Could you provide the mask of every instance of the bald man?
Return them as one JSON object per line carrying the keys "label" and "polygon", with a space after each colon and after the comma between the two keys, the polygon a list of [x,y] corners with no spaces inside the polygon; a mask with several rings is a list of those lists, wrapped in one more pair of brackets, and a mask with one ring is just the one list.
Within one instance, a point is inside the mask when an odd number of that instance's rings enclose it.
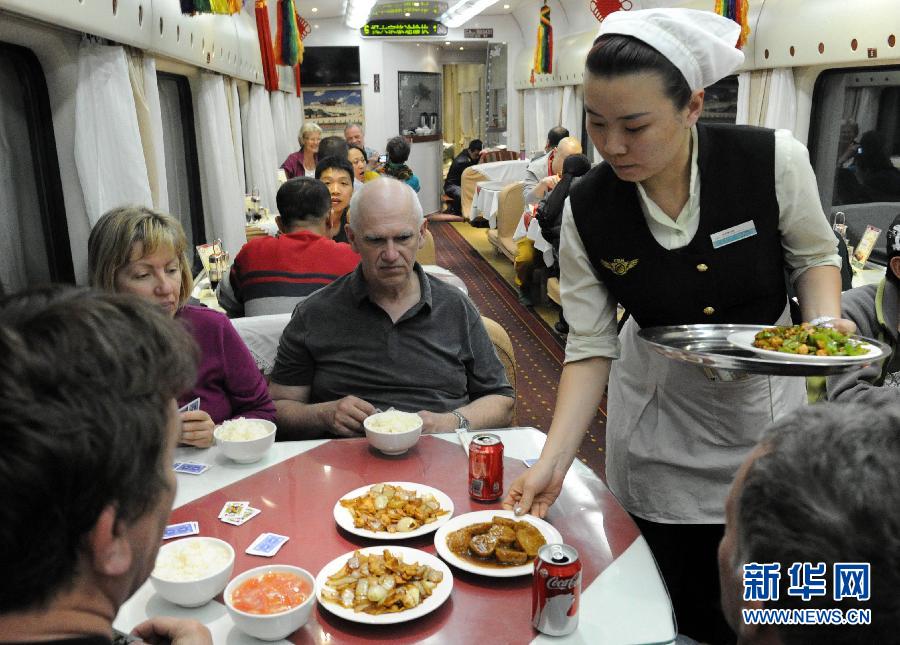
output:
{"label": "bald man", "polygon": [[539,158],[528,165],[523,182],[523,197],[526,205],[536,203],[558,183],[564,160],[572,154],[582,154],[582,148],[580,143],[575,137],[564,137],[548,155]]}

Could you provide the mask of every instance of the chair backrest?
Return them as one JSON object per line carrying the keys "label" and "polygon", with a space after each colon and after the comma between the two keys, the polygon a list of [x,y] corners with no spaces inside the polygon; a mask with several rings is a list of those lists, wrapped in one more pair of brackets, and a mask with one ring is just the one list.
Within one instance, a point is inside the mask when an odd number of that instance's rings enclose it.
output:
{"label": "chair backrest", "polygon": [[488,177],[478,170],[476,165],[470,166],[464,170],[461,179],[461,204],[462,214],[466,219],[470,218],[471,209],[476,189],[476,184],[481,181],[487,181]]}
{"label": "chair backrest", "polygon": [[845,213],[849,242],[856,247],[868,224],[881,229],[870,259],[879,264],[886,265],[886,233],[894,218],[900,211],[900,202],[870,202],[859,204],[845,204],[832,207],[832,221],[836,212],[841,211]]}
{"label": "chair backrest", "polygon": [[518,160],[519,156],[518,152],[511,150],[487,150],[489,151],[484,151],[480,154],[479,163],[487,163],[499,161]]}
{"label": "chair backrest", "polygon": [[504,187],[500,194],[498,202],[497,223],[497,232],[499,237],[506,238],[511,238],[517,228],[525,207],[524,202],[522,187],[523,182],[517,181]]}
{"label": "chair backrest", "polygon": [[426,229],[425,236],[425,244],[416,252],[416,260],[423,265],[433,265],[437,264],[436,259],[436,252],[434,238],[430,230]]}
{"label": "chair backrest", "polygon": [[247,346],[255,360],[257,366],[264,375],[268,376],[273,371],[278,344],[283,330],[291,318],[291,313],[277,314],[236,318],[231,321],[239,335]]}
{"label": "chair backrest", "polygon": [[492,319],[482,316],[482,321],[494,346],[497,355],[504,367],[509,382],[514,392],[514,397],[516,390],[516,362],[512,342],[506,330],[497,322]]}

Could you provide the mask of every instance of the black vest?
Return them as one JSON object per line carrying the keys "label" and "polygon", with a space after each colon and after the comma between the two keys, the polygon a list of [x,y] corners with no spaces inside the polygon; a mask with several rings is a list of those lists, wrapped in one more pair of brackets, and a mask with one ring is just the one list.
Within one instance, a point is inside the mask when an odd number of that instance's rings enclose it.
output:
{"label": "black vest", "polygon": [[[574,221],[596,275],[642,327],[682,324],[717,323],[774,324],[786,305],[783,255],[778,227],[779,214],[774,177],[774,131],[757,128],[698,124],[698,163],[700,179],[700,218],[697,233],[686,247],[666,251],[653,237],[642,213],[636,183],[620,181],[607,163],[595,167],[571,188],[570,199]],[[752,220],[757,234],[715,249],[710,235]]]}

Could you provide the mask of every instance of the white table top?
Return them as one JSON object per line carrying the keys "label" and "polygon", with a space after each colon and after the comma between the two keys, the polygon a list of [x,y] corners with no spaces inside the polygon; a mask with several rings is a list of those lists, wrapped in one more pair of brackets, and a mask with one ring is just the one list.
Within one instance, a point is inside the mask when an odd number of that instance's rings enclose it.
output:
{"label": "white table top", "polygon": [[[639,537],[586,588],[582,590],[578,630],[569,636],[550,638],[542,635],[534,639],[533,643],[602,643],[612,645],[630,643],[666,643],[675,640],[675,629],[670,601],[644,537]],[[251,464],[237,464],[225,458],[215,446],[209,449],[177,448],[176,460],[189,460],[212,464],[213,468],[200,476],[178,474],[178,488],[174,504],[176,508],[318,446],[329,440],[277,442],[261,461]],[[125,633],[152,614],[194,618],[206,624],[212,632],[214,642],[232,645],[258,643],[235,628],[224,606],[215,600],[202,607],[190,609],[173,605],[156,595],[148,580],[122,607],[114,623],[116,628]],[[502,437],[507,458],[521,459],[538,457],[546,436],[534,428],[511,428],[493,431]],[[577,499],[579,487],[588,496],[590,492],[583,482],[598,480],[593,472],[576,460],[565,481],[565,486]],[[449,442],[457,443],[456,434],[435,435]],[[443,642],[452,643],[450,636]]]}

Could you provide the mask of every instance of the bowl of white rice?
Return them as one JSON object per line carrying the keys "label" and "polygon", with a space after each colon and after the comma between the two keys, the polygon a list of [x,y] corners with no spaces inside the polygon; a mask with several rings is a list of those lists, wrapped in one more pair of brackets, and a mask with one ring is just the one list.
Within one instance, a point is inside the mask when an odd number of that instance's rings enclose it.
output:
{"label": "bowl of white rice", "polygon": [[235,556],[233,548],[226,542],[212,537],[188,537],[163,545],[158,552],[154,569],[150,577],[151,583],[158,594],[171,603],[186,607],[197,607],[207,603],[224,590],[233,571]]}
{"label": "bowl of white rice", "polygon": [[387,454],[393,455],[402,454],[417,443],[420,436],[424,420],[417,414],[393,410],[373,414],[366,418],[363,423],[368,441],[375,448]]}
{"label": "bowl of white rice", "polygon": [[260,419],[247,419],[242,417],[226,421],[215,428],[214,435],[217,444],[225,456],[238,463],[253,463],[262,458],[275,441],[276,427],[271,421]]}

